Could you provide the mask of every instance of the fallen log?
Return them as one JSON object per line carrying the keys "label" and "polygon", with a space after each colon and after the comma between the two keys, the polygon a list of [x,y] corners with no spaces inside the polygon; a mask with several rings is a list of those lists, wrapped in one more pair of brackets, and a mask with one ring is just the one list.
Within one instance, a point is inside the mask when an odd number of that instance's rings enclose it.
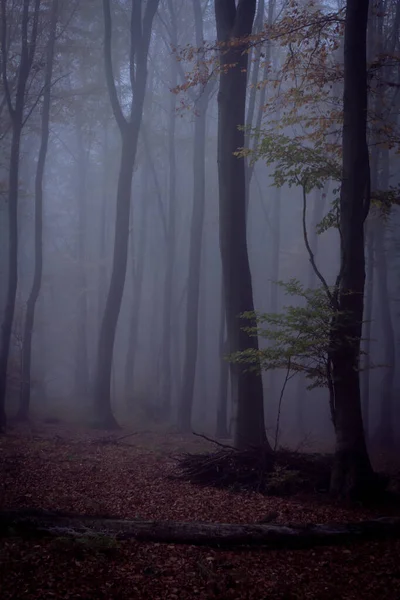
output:
{"label": "fallen log", "polygon": [[21,535],[32,535],[43,534],[55,536],[106,536],[121,540],[134,539],[138,541],[179,544],[218,546],[263,546],[271,549],[308,548],[321,545],[332,545],[360,541],[396,538],[400,537],[400,518],[383,517],[368,521],[340,524],[281,525],[277,524],[235,524],[188,522],[130,520],[72,515],[40,511],[16,511],[0,511],[0,535],[6,535],[10,533]]}

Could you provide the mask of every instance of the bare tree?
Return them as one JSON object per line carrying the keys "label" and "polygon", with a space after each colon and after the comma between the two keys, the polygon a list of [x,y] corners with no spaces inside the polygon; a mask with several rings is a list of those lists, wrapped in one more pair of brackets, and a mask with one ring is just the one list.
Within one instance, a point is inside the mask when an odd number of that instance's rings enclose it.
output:
{"label": "bare tree", "polygon": [[132,0],[130,30],[130,56],[129,67],[132,98],[129,118],[125,117],[118,97],[113,74],[111,45],[112,27],[110,0],[103,0],[104,23],[105,27],[104,48],[106,79],[114,116],[120,131],[122,143],[121,160],[118,182],[115,231],[112,273],[100,334],[94,391],[98,423],[104,427],[117,427],[111,408],[110,394],[112,361],[116,327],[120,310],[126,275],[129,232],[129,219],[131,199],[131,187],[143,110],[147,78],[147,61],[153,21],[160,0],[149,0],[145,3],[141,0]]}
{"label": "bare tree", "polygon": [[[236,4],[235,0],[216,0],[215,9],[221,68],[218,102],[218,162],[220,225],[220,245],[223,273],[228,341],[230,352],[242,351],[250,347],[258,349],[258,341],[256,337],[250,338],[243,328],[240,316],[244,311],[254,311],[252,285],[246,238],[246,187],[244,158],[236,158],[234,153],[244,145],[244,134],[247,72],[248,62],[246,37],[251,34],[257,0],[241,0]],[[235,399],[234,442],[237,447],[242,447],[266,443],[262,381],[260,376],[237,363],[231,363],[230,370]]]}
{"label": "bare tree", "polygon": [[367,141],[367,89],[366,38],[368,15],[368,0],[348,0],[346,10],[344,40],[344,81],[342,182],[340,200],[341,274],[338,302],[339,311],[334,322],[332,358],[334,383],[336,447],[331,482],[331,492],[341,495],[349,495],[360,492],[371,483],[372,470],[366,446],[361,409],[359,362],[363,312],[363,300],[365,280],[364,222],[369,210],[370,186],[369,159]]}
{"label": "bare tree", "polygon": [[27,303],[23,338],[22,355],[22,375],[20,395],[20,404],[18,414],[19,419],[25,420],[29,416],[31,387],[31,358],[36,304],[40,293],[43,268],[43,185],[49,138],[49,133],[51,98],[51,91],[57,23],[58,19],[59,5],[58,0],[52,0],[51,13],[49,28],[49,35],[47,47],[46,65],[43,100],[41,131],[41,141],[35,179],[35,263],[32,287]]}
{"label": "bare tree", "polygon": [[[180,402],[179,421],[180,429],[184,431],[190,431],[198,348],[199,312],[202,244],[205,208],[205,184],[206,180],[205,165],[206,139],[206,115],[210,96],[214,83],[210,81],[202,86],[198,97],[193,97],[195,104],[196,114],[194,126],[193,151],[193,204],[190,229],[189,266],[186,319],[185,334],[185,354]],[[200,49],[204,41],[202,8],[200,0],[193,0],[196,48]],[[199,61],[199,68],[201,71],[201,65]],[[203,72],[204,78],[207,74]]]}
{"label": "bare tree", "polygon": [[14,95],[12,88],[8,71],[9,63],[9,44],[10,28],[8,24],[9,11],[17,10],[14,5],[6,0],[1,0],[1,73],[4,92],[12,127],[12,134],[9,170],[8,207],[8,225],[9,237],[7,297],[2,326],[0,349],[0,430],[6,426],[5,403],[8,361],[18,281],[18,208],[19,186],[20,148],[22,130],[30,111],[25,116],[27,86],[36,50],[40,4],[40,0],[35,0],[33,4],[33,14],[30,0],[23,1],[20,25],[20,39],[19,60]]}

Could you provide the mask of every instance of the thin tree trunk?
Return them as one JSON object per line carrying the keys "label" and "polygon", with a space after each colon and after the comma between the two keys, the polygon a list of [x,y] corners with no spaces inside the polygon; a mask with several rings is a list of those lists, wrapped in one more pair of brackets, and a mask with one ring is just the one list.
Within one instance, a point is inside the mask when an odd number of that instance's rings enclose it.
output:
{"label": "thin tree trunk", "polygon": [[139,226],[139,231],[138,242],[136,250],[137,255],[135,260],[135,252],[132,244],[133,263],[135,266],[133,276],[133,300],[129,332],[128,347],[126,356],[125,373],[125,397],[127,402],[131,405],[130,401],[133,397],[134,377],[136,354],[138,342],[139,322],[141,308],[143,280],[147,243],[148,223],[148,172],[145,164],[144,168],[141,198],[141,214]]}
{"label": "thin tree trunk", "polygon": [[110,0],[103,0],[103,8],[105,27],[105,40],[104,44],[106,79],[114,115],[121,133],[122,146],[121,161],[118,184],[112,273],[100,334],[94,395],[97,423],[102,427],[113,428],[117,426],[111,407],[111,373],[116,327],[120,310],[126,275],[129,234],[129,220],[131,200],[131,189],[134,166],[142,117],[147,78],[147,60],[153,20],[160,0],[147,0],[142,20],[141,2],[132,3],[131,22],[130,74],[132,97],[130,120],[125,118],[117,96],[112,66],[111,47],[112,24],[111,19]]}
{"label": "thin tree trunk", "polygon": [[77,285],[77,293],[78,295],[76,308],[77,314],[76,324],[77,328],[76,334],[75,367],[75,395],[80,401],[88,396],[89,388],[88,358],[87,335],[87,295],[85,238],[87,233],[86,218],[86,175],[88,167],[88,153],[84,146],[82,126],[78,118],[77,129],[78,155],[77,199],[78,209],[77,254],[77,266],[78,270]]}
{"label": "thin tree trunk", "polygon": [[223,283],[221,280],[220,307],[219,343],[220,368],[219,373],[217,418],[216,427],[216,436],[220,438],[229,438],[228,425],[228,394],[229,372],[229,364],[225,357],[228,353],[228,345],[226,337],[226,325],[225,302],[225,297],[223,287]]}
{"label": "thin tree trunk", "polygon": [[17,209],[19,186],[19,176],[20,144],[22,127],[21,123],[13,125],[10,159],[8,205],[8,220],[9,238],[8,261],[8,271],[7,292],[1,336],[0,369],[0,431],[6,426],[5,402],[7,382],[8,359],[10,351],[12,329],[14,317],[18,277],[18,226]]}
{"label": "thin tree trunk", "polygon": [[340,202],[341,263],[341,276],[338,300],[339,311],[334,322],[332,359],[335,397],[335,421],[336,447],[331,482],[331,492],[344,496],[363,493],[371,483],[373,474],[366,446],[361,409],[359,362],[363,314],[363,299],[365,279],[364,236],[364,222],[369,210],[370,188],[369,160],[366,134],[367,100],[366,36],[368,13],[368,0],[348,0],[346,10],[344,44],[343,172]]}
{"label": "thin tree trunk", "polygon": [[56,31],[58,16],[58,0],[52,0],[51,15],[49,38],[47,47],[46,66],[42,114],[41,135],[41,143],[39,151],[35,182],[35,233],[34,256],[35,263],[32,287],[27,303],[23,336],[22,357],[22,370],[19,411],[17,417],[21,420],[25,420],[29,417],[31,390],[31,367],[32,339],[34,327],[36,304],[40,293],[43,268],[43,183],[48,146],[51,99],[51,89]]}
{"label": "thin tree trunk", "polygon": [[104,299],[106,295],[107,275],[107,268],[106,264],[107,254],[107,207],[109,196],[109,189],[108,184],[109,176],[109,172],[108,168],[109,164],[109,145],[108,124],[106,123],[104,127],[103,158],[102,204],[101,208],[100,227],[99,252],[99,262],[98,305],[98,315],[99,329],[101,326],[101,322],[104,309]]}
{"label": "thin tree trunk", "polygon": [[[271,276],[269,306],[269,311],[273,313],[278,313],[278,298],[279,288],[276,282],[279,280],[281,244],[281,188],[274,187],[272,194],[272,221],[271,238],[272,246],[270,272]],[[275,370],[270,370],[267,375],[267,386],[269,398],[274,402],[277,398],[276,389],[276,374]]]}
{"label": "thin tree trunk", "polygon": [[[9,24],[7,22],[7,5],[6,0],[1,0],[1,71],[3,87],[12,126],[12,135],[9,168],[8,210],[8,227],[9,233],[7,294],[1,333],[0,350],[0,433],[6,426],[5,404],[7,385],[7,373],[18,281],[18,213],[20,150],[21,137],[24,121],[25,93],[36,49],[40,0],[35,0],[33,15],[30,15],[30,0],[24,0],[22,9],[21,28],[21,50],[15,96],[15,106],[13,106],[10,87],[7,72],[8,59],[7,40]],[[30,40],[28,34],[28,26],[32,16],[32,23]]]}
{"label": "thin tree trunk", "polygon": [[[388,283],[388,269],[385,236],[386,225],[384,216],[380,216],[375,222],[374,237],[375,235],[377,292],[379,299],[380,320],[382,326],[384,355],[383,360],[384,365],[381,389],[380,414],[378,429],[378,439],[380,447],[392,450],[394,445],[394,416],[393,412],[394,386],[396,363],[396,345],[391,308],[391,304]],[[381,154],[381,165],[379,187],[384,192],[389,189],[389,158],[388,153],[385,149]]]}
{"label": "thin tree trunk", "polygon": [[[243,158],[238,158],[233,154],[244,145],[244,132],[240,126],[245,124],[245,112],[248,57],[246,53],[246,40],[242,44],[221,47],[220,59],[222,67],[220,78],[218,101],[218,162],[220,229],[220,245],[223,273],[229,352],[243,351],[248,348],[258,349],[258,340],[244,332],[240,316],[243,312],[254,310],[252,285],[246,238],[246,197],[245,164]],[[234,445],[239,448],[266,443],[262,382],[261,377],[238,363],[230,363],[231,381],[235,396]],[[220,44],[226,44],[233,38],[237,40],[251,34],[256,4],[255,0],[239,0],[237,6],[229,0],[216,0],[215,7],[218,40]]]}
{"label": "thin tree trunk", "polygon": [[[170,98],[168,138],[169,180],[168,207],[168,232],[164,286],[163,323],[162,346],[163,350],[161,395],[162,393],[162,413],[164,418],[169,419],[171,410],[172,376],[171,370],[172,316],[174,272],[176,237],[176,147],[175,141],[176,121],[176,94],[171,93]],[[171,43],[172,47],[177,47],[177,24],[174,10],[171,1],[169,5],[171,20]],[[171,89],[176,88],[178,81],[178,74],[175,55],[171,53]]]}
{"label": "thin tree trunk", "polygon": [[363,365],[363,370],[361,374],[362,392],[362,409],[365,433],[367,441],[369,438],[370,405],[370,377],[371,355],[372,314],[374,291],[374,238],[373,227],[367,222],[367,237],[366,252],[367,272],[366,279],[365,302],[364,335],[365,340],[364,349],[365,355]]}
{"label": "thin tree trunk", "polygon": [[[316,189],[312,216],[311,229],[309,236],[309,244],[315,258],[318,256],[319,238],[317,228],[323,217],[330,183],[326,183],[322,191]],[[305,374],[300,372],[297,376],[296,403],[296,425],[301,435],[305,435],[305,410],[306,384]],[[311,290],[315,288],[317,281],[315,270],[311,264],[309,264],[307,287]]]}
{"label": "thin tree trunk", "polygon": [[188,288],[185,333],[185,351],[182,388],[180,400],[179,421],[179,426],[182,431],[190,431],[198,349],[198,332],[201,268],[201,255],[205,208],[205,152],[206,130],[206,115],[208,99],[204,90],[197,107],[198,111],[194,124],[193,155],[193,204],[190,233]]}

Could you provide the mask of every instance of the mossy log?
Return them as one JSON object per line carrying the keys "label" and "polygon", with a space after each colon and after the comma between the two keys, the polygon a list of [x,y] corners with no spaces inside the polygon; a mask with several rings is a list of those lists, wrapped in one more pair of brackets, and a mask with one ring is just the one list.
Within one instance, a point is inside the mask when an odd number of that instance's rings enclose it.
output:
{"label": "mossy log", "polygon": [[0,515],[0,535],[12,534],[33,536],[41,534],[56,536],[111,536],[118,540],[134,539],[138,541],[164,543],[213,546],[262,546],[272,549],[309,548],[321,545],[333,545],[360,541],[396,538],[400,537],[400,518],[383,517],[368,521],[340,524],[310,524],[306,525],[254,524],[236,524],[189,522],[161,521],[127,520],[79,515],[71,515],[41,511],[2,511]]}

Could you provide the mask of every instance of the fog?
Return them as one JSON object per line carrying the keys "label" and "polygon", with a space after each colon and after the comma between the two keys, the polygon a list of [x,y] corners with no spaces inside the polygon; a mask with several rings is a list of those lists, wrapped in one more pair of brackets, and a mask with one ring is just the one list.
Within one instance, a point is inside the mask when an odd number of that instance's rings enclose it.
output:
{"label": "fog", "polygon": [[[147,82],[132,181],[127,266],[113,349],[110,391],[112,411],[118,424],[136,429],[165,428],[178,432],[187,343],[187,302],[197,294],[188,283],[191,238],[200,233],[200,274],[198,285],[198,333],[191,429],[212,436],[217,435],[217,411],[225,387],[228,399],[226,427],[231,434],[232,414],[232,384],[223,378],[226,347],[221,342],[225,318],[221,298],[222,276],[219,235],[218,132],[218,71],[212,49],[208,50],[207,79],[177,91],[196,66],[196,53],[191,61],[181,54],[183,48],[197,45],[193,4],[187,0],[161,0],[152,23],[147,64]],[[100,332],[113,270],[117,191],[123,139],[111,105],[104,67],[104,22],[101,2],[59,2],[51,89],[49,141],[43,183],[43,270],[34,319],[32,345],[30,417],[96,425],[96,379]],[[251,157],[246,160],[248,190],[247,241],[256,311],[279,313],[288,305],[301,305],[301,299],[290,296],[274,282],[296,279],[309,289],[320,285],[305,245],[302,220],[303,200],[301,187],[284,183],[278,189],[272,176],[275,167],[261,157],[252,166]],[[373,259],[366,249],[367,273],[365,304],[370,312],[369,362],[374,367],[360,373],[366,425],[370,441],[381,439],[389,418],[396,442],[400,440],[399,377],[395,369],[398,352],[399,257],[398,252],[399,210],[393,205],[380,230]],[[18,283],[8,364],[6,412],[11,420],[19,410],[22,370],[22,351],[27,302],[32,286],[35,264],[35,179],[42,135],[43,91],[51,2],[42,3],[36,53],[25,98],[25,121],[21,138],[18,209]],[[302,373],[290,379],[281,398],[285,368],[262,373],[266,430],[273,441],[279,413],[279,444],[331,449],[335,440],[326,387],[310,390]],[[246,111],[255,103],[249,126],[267,129],[282,116],[272,98],[294,84],[281,75],[289,49],[279,41],[263,41],[261,58],[254,49],[250,55]],[[308,192],[306,221],[309,240],[318,269],[332,286],[340,267],[340,240],[338,230],[332,227],[317,235],[316,228],[337,197],[337,182],[331,181]],[[130,1],[111,1],[112,29],[112,59],[117,100],[128,121],[133,97],[130,73]],[[12,130],[2,85],[1,104],[0,220],[1,236],[0,308],[3,323],[7,299],[9,228],[7,196]],[[201,193],[202,175],[197,170],[195,123],[205,118],[204,176],[204,221],[192,224],[192,213]],[[20,41],[17,8],[9,9],[10,39],[8,78],[15,74]],[[205,44],[214,45],[216,34],[213,2],[200,0],[202,26]],[[398,156],[392,148],[384,157],[391,187],[399,185]],[[280,131],[295,137],[300,126],[288,124]],[[384,395],[390,394],[389,416],[381,409]],[[262,23],[271,19],[268,3],[263,4]],[[275,21],[285,8],[278,1],[272,14]],[[248,134],[246,143],[253,147],[257,140]],[[340,46],[332,60],[342,61]],[[398,125],[398,110],[389,117]],[[259,90],[249,84],[257,79]]]}

